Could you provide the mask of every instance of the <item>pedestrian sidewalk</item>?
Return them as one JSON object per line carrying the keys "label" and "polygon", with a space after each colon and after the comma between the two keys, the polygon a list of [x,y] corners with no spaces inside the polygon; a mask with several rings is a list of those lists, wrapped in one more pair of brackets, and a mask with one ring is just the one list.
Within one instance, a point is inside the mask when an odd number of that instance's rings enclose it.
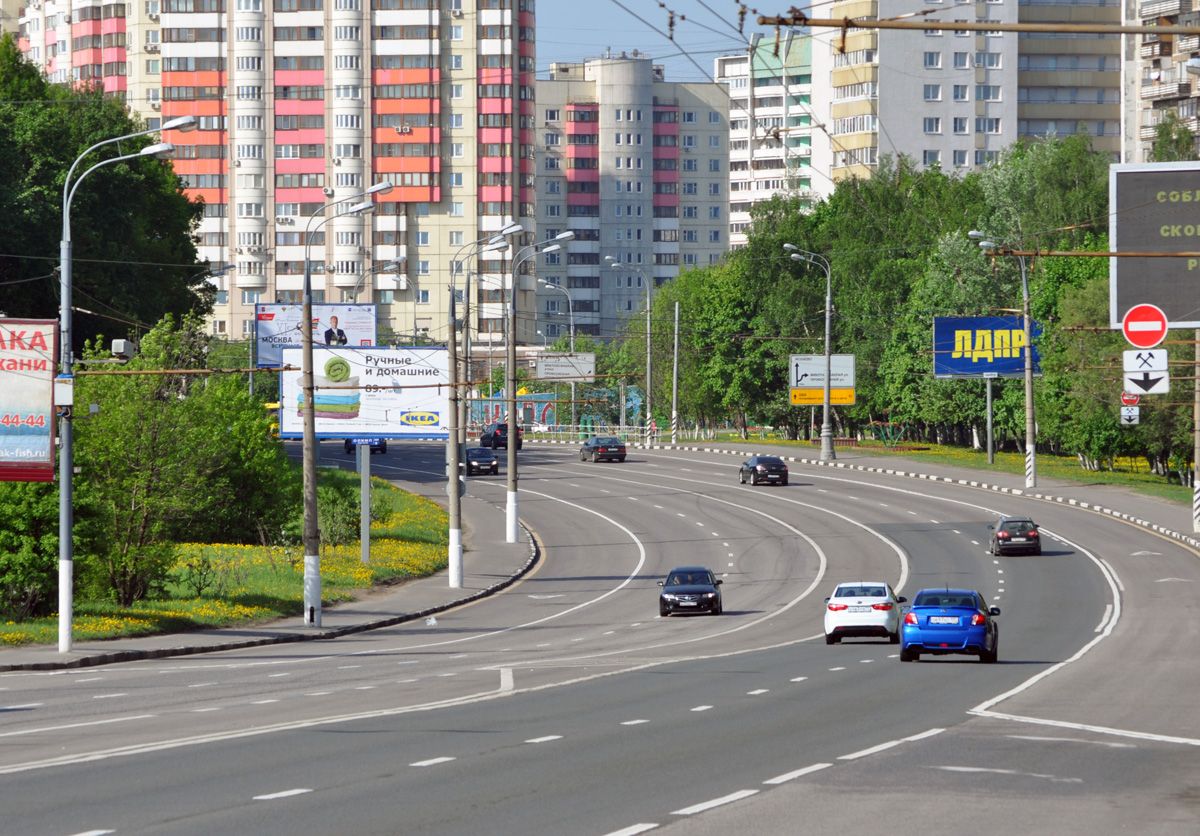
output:
{"label": "pedestrian sidewalk", "polygon": [[[526,528],[518,544],[505,543],[505,510],[469,493],[461,502],[465,548],[462,588],[450,588],[447,571],[371,592],[356,601],[324,607],[320,627],[306,626],[302,614],[258,626],[245,626],[75,644],[70,652],[60,655],[56,646],[41,645],[0,650],[0,672],[22,670],[50,670],[80,668],[123,662],[249,648],[264,645],[328,639],[421,619],[493,594],[515,582],[533,567],[539,558],[537,543]],[[405,485],[436,499],[444,481],[433,485]]]}

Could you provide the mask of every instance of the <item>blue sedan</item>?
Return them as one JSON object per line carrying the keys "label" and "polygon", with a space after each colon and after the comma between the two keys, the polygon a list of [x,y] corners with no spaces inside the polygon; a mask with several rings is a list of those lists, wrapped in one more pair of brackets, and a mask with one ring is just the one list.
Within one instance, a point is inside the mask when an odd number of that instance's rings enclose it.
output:
{"label": "blue sedan", "polygon": [[900,658],[902,662],[917,661],[922,653],[937,655],[954,654],[976,655],[983,663],[996,663],[998,656],[998,627],[992,617],[1001,615],[998,607],[988,607],[981,592],[963,589],[935,588],[921,590],[915,595],[911,607],[904,617],[901,627],[901,647]]}

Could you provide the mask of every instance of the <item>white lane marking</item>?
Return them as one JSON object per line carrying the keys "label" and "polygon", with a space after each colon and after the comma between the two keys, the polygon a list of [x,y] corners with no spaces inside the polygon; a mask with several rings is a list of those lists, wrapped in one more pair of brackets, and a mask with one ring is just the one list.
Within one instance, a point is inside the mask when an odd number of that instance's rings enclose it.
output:
{"label": "white lane marking", "polygon": [[856,496],[850,495],[846,495],[846,499],[856,501],[860,499]]}
{"label": "white lane marking", "polygon": [[832,667],[828,669],[831,672],[843,671],[847,669],[843,666],[839,666],[837,667]]}
{"label": "white lane marking", "polygon": [[1101,633],[1112,613],[1112,604],[1107,604],[1102,618],[1094,630],[1095,633]]}
{"label": "white lane marking", "polygon": [[753,690],[747,692],[747,695],[759,695],[763,694],[768,693],[770,689],[764,688],[761,688]]}
{"label": "white lane marking", "polygon": [[930,519],[929,522],[936,525],[940,524],[939,520],[934,519]]}
{"label": "white lane marking", "polygon": [[856,752],[841,756],[837,760],[854,760],[881,752],[899,745],[905,742],[912,742],[927,738],[943,732],[943,728],[934,728],[918,734],[882,743]]}
{"label": "white lane marking", "polygon": [[663,509],[663,506],[655,504],[653,507],[656,509]]}
{"label": "white lane marking", "polygon": [[192,713],[206,713],[218,711],[221,709],[217,707],[204,707],[206,708],[191,709]]}
{"label": "white lane marking", "polygon": [[1156,742],[1175,743],[1183,745],[1200,746],[1200,739],[1173,736],[1063,721],[1006,714],[998,712],[973,710],[969,713],[996,719],[1082,731]]}
{"label": "white lane marking", "polygon": [[718,532],[713,531],[715,532],[711,532],[711,535],[715,537],[721,536],[718,533]]}
{"label": "white lane marking", "polygon": [[1063,742],[1102,746],[1112,748],[1119,748],[1126,749],[1137,748],[1135,744],[1106,741],[1088,740],[1077,738],[1028,735],[1007,735],[1009,738],[1021,740],[1025,740],[1037,742]]}
{"label": "white lane marking", "polygon": [[722,544],[724,548],[725,547],[727,548],[731,545],[727,542],[723,542]]}
{"label": "white lane marking", "polygon": [[442,756],[411,763],[408,765],[415,767],[426,767],[454,761],[457,758],[446,756]]}
{"label": "white lane marking", "polygon": [[616,630],[608,630],[610,631],[605,631],[602,635],[606,636],[615,634]]}
{"label": "white lane marking", "polygon": [[445,678],[457,676],[457,672],[445,672],[436,675],[440,678]]}
{"label": "white lane marking", "polygon": [[997,573],[1001,575],[1004,574],[1004,570],[1003,569],[999,569],[998,568]]}
{"label": "white lane marking", "polygon": [[634,497],[630,496],[632,497],[626,497],[631,501],[635,501],[633,502],[639,501],[637,497]]}
{"label": "white lane marking", "polygon": [[460,653],[446,657],[446,659],[451,660],[456,660],[464,658],[467,658],[468,654],[464,653]]}
{"label": "white lane marking", "polygon": [[0,711],[4,711],[21,710],[39,707],[43,707],[44,703],[31,703],[0,706]]}
{"label": "white lane marking", "polygon": [[115,830],[100,829],[98,830],[93,830],[81,832],[76,834],[72,834],[72,836],[105,836],[108,834],[112,834],[116,832]]}
{"label": "white lane marking", "polygon": [[916,516],[917,514],[917,512],[910,510],[909,510],[906,512],[910,515]]}
{"label": "white lane marking", "polygon": [[709,710],[714,707],[711,705],[699,705],[690,709],[690,711],[695,712],[701,712]]}
{"label": "white lane marking", "polygon": [[[1116,572],[1108,562],[1102,558],[1097,558],[1109,572],[1116,583],[1118,590],[1123,593],[1125,589],[1119,575]],[[1060,540],[1068,545],[1075,545],[1068,541],[1064,540]]]}
{"label": "white lane marking", "polygon": [[[977,547],[981,543],[977,540],[972,539],[971,541],[970,541],[972,545],[976,545]],[[998,563],[998,560],[994,562]]]}
{"label": "white lane marking", "polygon": [[265,699],[253,701],[249,704],[256,705],[262,705],[276,703],[280,701],[279,699],[272,698],[270,699]]}
{"label": "white lane marking", "polygon": [[362,691],[367,690],[373,690],[378,686],[372,685],[363,685],[361,686],[355,686],[354,690],[358,690]]}
{"label": "white lane marking", "polygon": [[655,823],[639,823],[620,830],[605,834],[605,836],[637,836],[642,833],[658,828],[660,826]]}
{"label": "white lane marking", "polygon": [[300,795],[312,792],[314,790],[307,788],[297,788],[268,794],[253,796],[252,800],[273,800],[288,797]]}
{"label": "white lane marking", "polygon": [[113,693],[107,694],[93,695],[92,699],[110,699],[124,697],[128,696],[128,692],[123,692],[121,693]]}
{"label": "white lane marking", "polygon": [[880,502],[879,505],[884,508],[890,507],[888,503],[884,503]]}
{"label": "white lane marking", "polygon": [[1065,778],[1049,774],[1026,772],[1010,769],[976,767],[941,765],[928,768],[946,771],[972,774],[983,773],[1006,775],[1022,777],[1030,777],[1048,780],[1055,783],[1084,783],[1082,778]]}
{"label": "white lane marking", "polygon": [[828,490],[820,488],[818,488],[817,491],[823,493],[828,493]]}
{"label": "white lane marking", "polygon": [[687,516],[683,513],[677,512],[677,516],[680,517],[685,517]]}
{"label": "white lane marking", "polygon": [[760,790],[748,790],[743,790],[718,798],[714,799],[684,808],[672,812],[672,815],[678,815],[683,816],[696,814],[758,794]]}
{"label": "white lane marking", "polygon": [[611,493],[611,491],[607,489],[600,489],[602,493]]}
{"label": "white lane marking", "polygon": [[343,670],[361,668],[361,665],[344,665],[336,667],[339,670]]}
{"label": "white lane marking", "polygon": [[869,659],[863,659],[859,662],[863,664],[871,663],[875,660]]}
{"label": "white lane marking", "polygon": [[898,658],[900,654],[896,653],[898,654],[889,654],[887,658]]}
{"label": "white lane marking", "polygon": [[76,683],[85,683],[98,681],[102,681],[105,677],[89,677],[75,680]]}
{"label": "white lane marking", "polygon": [[212,686],[216,684],[215,682],[205,682],[201,683],[192,684],[187,686],[189,688],[197,688],[208,687]]}
{"label": "white lane marking", "polygon": [[[396,681],[396,684],[408,684],[417,682],[420,680],[417,678],[409,678],[405,679]],[[322,694],[327,694],[331,692],[319,692]]]}
{"label": "white lane marking", "polygon": [[500,668],[501,681],[500,688],[501,692],[511,692],[514,688],[514,677],[512,668]]}
{"label": "white lane marking", "polygon": [[952,529],[952,533],[959,535],[961,534],[961,531],[957,529]]}
{"label": "white lane marking", "polygon": [[800,676],[788,680],[791,682],[801,682],[805,681],[809,678],[805,676]]}
{"label": "white lane marking", "polygon": [[548,735],[525,740],[525,743],[530,744],[536,744],[554,741],[563,739],[563,735]]}
{"label": "white lane marking", "polygon": [[649,720],[643,719],[637,719],[633,720],[627,721],[622,721],[620,724],[624,726],[631,726],[645,724],[649,722]]}
{"label": "white lane marking", "polygon": [[580,485],[573,483],[568,483],[570,487],[578,488],[581,486]]}
{"label": "white lane marking", "polygon": [[767,785],[777,785],[791,781],[795,779],[830,767],[833,764],[827,763],[818,763],[786,773],[764,781],[763,783]]}
{"label": "white lane marking", "polygon": [[696,525],[699,526],[704,526],[704,522],[697,522]]}
{"label": "white lane marking", "polygon": [[328,695],[332,693],[331,691],[320,691],[316,692],[311,692],[304,694],[304,696],[315,697]]}
{"label": "white lane marking", "polygon": [[75,723],[0,733],[0,738],[6,738],[46,732],[56,732],[70,729],[103,725],[147,719],[157,716],[151,714]]}
{"label": "white lane marking", "polygon": [[292,674],[288,672],[280,673],[269,674],[267,678],[277,678],[291,676]]}

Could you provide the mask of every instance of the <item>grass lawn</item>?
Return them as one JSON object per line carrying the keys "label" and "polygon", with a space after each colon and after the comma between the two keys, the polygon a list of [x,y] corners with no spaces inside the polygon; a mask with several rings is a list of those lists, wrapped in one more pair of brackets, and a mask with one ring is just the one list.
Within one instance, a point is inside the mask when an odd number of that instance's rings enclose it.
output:
{"label": "grass lawn", "polygon": [[[106,601],[76,601],[73,622],[73,640],[86,641],[258,623],[301,614],[303,607],[303,546],[283,547],[210,544],[178,544],[175,563],[161,598],[139,601],[127,609]],[[373,586],[432,574],[446,567],[448,519],[444,510],[433,501],[398,489],[381,480],[373,480],[373,494],[387,508],[382,520],[371,525],[370,565],[361,563],[359,542],[322,548],[321,571],[323,605],[350,600]],[[20,622],[0,623],[0,647],[57,642],[57,615]],[[337,476],[338,471],[322,471],[321,478],[351,478],[357,486],[358,475]]]}

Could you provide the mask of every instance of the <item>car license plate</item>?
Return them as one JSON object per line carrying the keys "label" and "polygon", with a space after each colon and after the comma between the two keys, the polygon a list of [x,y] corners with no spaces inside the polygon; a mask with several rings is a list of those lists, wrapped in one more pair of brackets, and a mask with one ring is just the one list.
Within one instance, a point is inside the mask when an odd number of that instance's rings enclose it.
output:
{"label": "car license plate", "polygon": [[850,606],[848,609],[849,612],[856,613],[870,612],[870,607],[864,606]]}
{"label": "car license plate", "polygon": [[959,623],[959,618],[955,616],[929,616],[929,624],[956,625]]}
{"label": "car license plate", "polygon": [[681,601],[678,605],[687,607],[691,606],[696,606],[696,602],[692,601]]}
{"label": "car license plate", "polygon": [[1028,540],[1024,537],[1012,537],[1012,542],[1025,542]]}

